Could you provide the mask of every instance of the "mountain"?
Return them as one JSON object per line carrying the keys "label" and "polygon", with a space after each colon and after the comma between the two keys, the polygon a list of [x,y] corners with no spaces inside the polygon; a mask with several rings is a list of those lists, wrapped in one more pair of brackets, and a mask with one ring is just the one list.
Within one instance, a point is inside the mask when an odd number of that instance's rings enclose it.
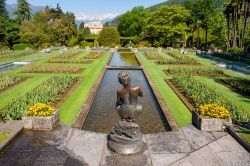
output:
{"label": "mountain", "polygon": [[[6,8],[9,13],[10,18],[14,18],[16,16],[12,13],[14,13],[14,10],[15,12],[17,8],[17,4],[6,4],[5,8],[6,6]],[[43,6],[36,6],[30,5],[32,15],[33,14],[35,14],[37,12],[44,10],[45,7]]]}
{"label": "mountain", "polygon": [[[162,5],[166,5],[170,6],[175,5],[179,5],[183,6],[186,1],[188,1],[192,3],[197,1],[199,0],[168,0],[168,1],[157,4],[147,8],[150,11],[154,11],[161,7]],[[215,8],[221,8],[224,2],[228,2],[231,0],[215,0]]]}

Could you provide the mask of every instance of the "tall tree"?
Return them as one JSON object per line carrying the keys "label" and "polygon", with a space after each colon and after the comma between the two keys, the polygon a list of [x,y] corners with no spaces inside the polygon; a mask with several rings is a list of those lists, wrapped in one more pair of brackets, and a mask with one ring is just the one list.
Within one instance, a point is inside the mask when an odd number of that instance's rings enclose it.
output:
{"label": "tall tree", "polygon": [[120,40],[118,30],[117,32],[116,28],[112,27],[104,27],[102,30],[98,39],[98,42],[103,46],[114,47],[118,45],[120,45]]}
{"label": "tall tree", "polygon": [[80,23],[79,30],[83,30],[85,26],[85,23],[83,21]]}
{"label": "tall tree", "polygon": [[136,7],[129,11],[125,13],[125,14],[120,17],[119,16],[118,27],[118,31],[120,34],[120,35],[125,37],[138,36],[141,34],[146,23],[146,17],[148,13],[149,12],[142,7]]}
{"label": "tall tree", "polygon": [[163,6],[159,9],[150,15],[150,16],[147,21],[147,25],[145,28],[145,37],[149,42],[155,46],[167,46],[171,45],[177,40],[186,40],[186,36],[187,32],[189,29],[186,23],[188,18],[190,14],[189,10],[187,10],[183,7],[176,5],[172,6]]}
{"label": "tall tree", "polygon": [[31,14],[30,10],[31,12],[30,4],[25,0],[17,0],[17,10],[15,12],[16,16],[17,15],[16,19],[19,24],[20,24],[24,21],[26,20],[30,20],[31,18]]}
{"label": "tall tree", "polygon": [[6,4],[5,1],[7,0],[0,0],[0,17],[2,17],[6,19],[8,18],[8,12],[6,8]]}

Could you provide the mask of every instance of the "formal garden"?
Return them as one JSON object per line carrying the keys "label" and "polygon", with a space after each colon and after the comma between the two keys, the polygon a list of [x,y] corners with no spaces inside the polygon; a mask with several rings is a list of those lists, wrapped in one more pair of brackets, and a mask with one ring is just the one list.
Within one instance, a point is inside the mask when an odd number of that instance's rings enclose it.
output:
{"label": "formal garden", "polygon": [[[47,6],[42,10],[32,15],[30,5],[26,0],[18,0],[15,18],[10,17],[5,7],[6,2],[0,0],[0,165],[141,165],[181,165],[185,163],[192,165],[200,165],[205,161],[209,165],[247,165],[250,161],[250,60],[249,45],[250,37],[249,14],[250,6],[248,1],[224,1],[212,0],[168,1],[148,8],[136,7],[105,23],[100,33],[94,35],[84,23],[77,25],[74,13],[63,11],[58,3],[56,8]],[[9,159],[14,155],[13,160]]]}

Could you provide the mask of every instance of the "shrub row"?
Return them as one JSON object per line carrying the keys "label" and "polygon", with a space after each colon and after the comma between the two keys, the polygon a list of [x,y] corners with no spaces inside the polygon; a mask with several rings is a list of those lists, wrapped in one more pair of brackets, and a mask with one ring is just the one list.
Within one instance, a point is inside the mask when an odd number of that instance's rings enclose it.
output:
{"label": "shrub row", "polygon": [[26,56],[36,53],[36,51],[32,50],[28,50],[30,51],[18,51],[8,52],[4,54],[0,54],[0,58],[15,58],[19,57]]}

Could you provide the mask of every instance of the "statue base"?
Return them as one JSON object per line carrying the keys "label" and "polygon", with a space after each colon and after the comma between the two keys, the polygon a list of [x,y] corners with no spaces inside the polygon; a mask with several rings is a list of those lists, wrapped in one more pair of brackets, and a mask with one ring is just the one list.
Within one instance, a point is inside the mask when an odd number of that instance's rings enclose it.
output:
{"label": "statue base", "polygon": [[110,149],[111,150],[117,153],[125,155],[128,155],[137,153],[143,150],[144,148],[144,144],[142,140],[137,142],[135,142],[132,144],[124,144],[112,141],[113,140],[109,140],[108,142],[108,146]]}
{"label": "statue base", "polygon": [[108,147],[113,151],[118,153],[127,155],[137,153],[141,151],[144,147],[144,144],[142,140],[143,135],[140,131],[140,129],[139,125],[133,122],[122,120],[124,121],[119,121],[114,128],[112,128],[110,136],[109,134]]}

